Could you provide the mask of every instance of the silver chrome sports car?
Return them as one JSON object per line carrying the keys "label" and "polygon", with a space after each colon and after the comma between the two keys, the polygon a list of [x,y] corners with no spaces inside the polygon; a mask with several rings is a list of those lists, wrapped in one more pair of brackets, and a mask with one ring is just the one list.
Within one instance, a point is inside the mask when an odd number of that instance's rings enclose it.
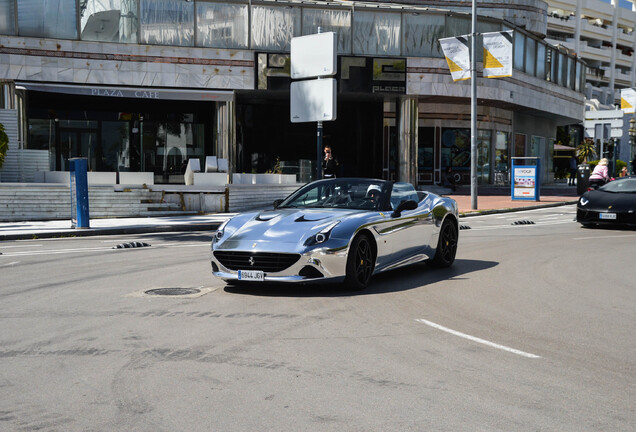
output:
{"label": "silver chrome sports car", "polygon": [[306,184],[284,200],[276,201],[272,210],[248,212],[232,217],[220,226],[212,240],[212,274],[229,282],[311,282],[344,281],[350,288],[361,289],[366,287],[372,275],[414,263],[426,261],[435,266],[448,267],[454,262],[458,243],[458,210],[455,200],[426,192],[419,192],[409,183],[357,178],[336,178],[316,181]]}

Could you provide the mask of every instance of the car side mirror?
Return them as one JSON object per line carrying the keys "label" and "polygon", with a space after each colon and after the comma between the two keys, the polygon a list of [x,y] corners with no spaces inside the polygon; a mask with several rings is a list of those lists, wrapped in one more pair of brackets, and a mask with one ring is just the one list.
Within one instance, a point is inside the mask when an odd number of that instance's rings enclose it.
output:
{"label": "car side mirror", "polygon": [[405,201],[401,201],[397,208],[394,210],[391,216],[395,218],[396,217],[400,217],[402,212],[403,211],[408,210],[412,210],[416,209],[418,205],[416,201],[412,200],[403,200]]}
{"label": "car side mirror", "polygon": [[282,199],[278,199],[274,201],[273,204],[274,209],[278,207],[284,200]]}

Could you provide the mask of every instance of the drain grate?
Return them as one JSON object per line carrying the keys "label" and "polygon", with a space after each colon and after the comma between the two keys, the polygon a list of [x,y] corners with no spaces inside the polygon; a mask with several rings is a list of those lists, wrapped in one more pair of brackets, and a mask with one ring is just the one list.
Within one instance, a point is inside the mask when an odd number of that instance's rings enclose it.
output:
{"label": "drain grate", "polygon": [[174,296],[189,295],[198,294],[202,291],[200,289],[192,288],[160,288],[158,289],[153,289],[145,291],[145,293],[151,295]]}
{"label": "drain grate", "polygon": [[526,225],[535,224],[535,222],[528,220],[520,220],[512,223],[512,225]]}
{"label": "drain grate", "polygon": [[113,249],[133,248],[142,247],[146,247],[150,246],[150,245],[144,242],[132,242],[128,243],[124,243],[113,246]]}

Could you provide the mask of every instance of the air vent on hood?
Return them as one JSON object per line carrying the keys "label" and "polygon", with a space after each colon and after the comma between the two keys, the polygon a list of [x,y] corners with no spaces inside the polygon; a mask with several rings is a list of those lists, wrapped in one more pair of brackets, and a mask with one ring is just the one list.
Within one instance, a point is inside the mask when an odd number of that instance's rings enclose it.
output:
{"label": "air vent on hood", "polygon": [[319,217],[312,219],[308,219],[304,216],[306,215],[301,215],[299,218],[295,219],[295,222],[314,222],[326,219],[326,217]]}
{"label": "air vent on hood", "polygon": [[268,215],[259,214],[256,218],[257,221],[269,221],[273,219],[279,215],[277,214],[266,214]]}

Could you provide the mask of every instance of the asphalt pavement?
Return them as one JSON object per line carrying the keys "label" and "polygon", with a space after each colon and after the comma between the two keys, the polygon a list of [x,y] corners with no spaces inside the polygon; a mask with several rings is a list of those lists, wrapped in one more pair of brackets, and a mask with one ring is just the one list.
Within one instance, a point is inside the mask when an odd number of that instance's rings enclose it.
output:
{"label": "asphalt pavement", "polygon": [[[213,231],[225,220],[235,213],[214,213],[210,214],[159,217],[89,219],[89,228],[73,228],[70,218],[66,220],[0,222],[0,240],[11,240],[108,235],[134,234],[160,232]],[[434,186],[425,189],[455,199],[459,206],[460,218],[491,213],[499,213],[572,204],[577,200],[576,188],[562,183],[542,188],[539,200],[512,200],[509,188],[486,187],[479,189],[476,197],[477,208],[473,209],[469,186],[461,186],[454,192],[446,188]]]}

